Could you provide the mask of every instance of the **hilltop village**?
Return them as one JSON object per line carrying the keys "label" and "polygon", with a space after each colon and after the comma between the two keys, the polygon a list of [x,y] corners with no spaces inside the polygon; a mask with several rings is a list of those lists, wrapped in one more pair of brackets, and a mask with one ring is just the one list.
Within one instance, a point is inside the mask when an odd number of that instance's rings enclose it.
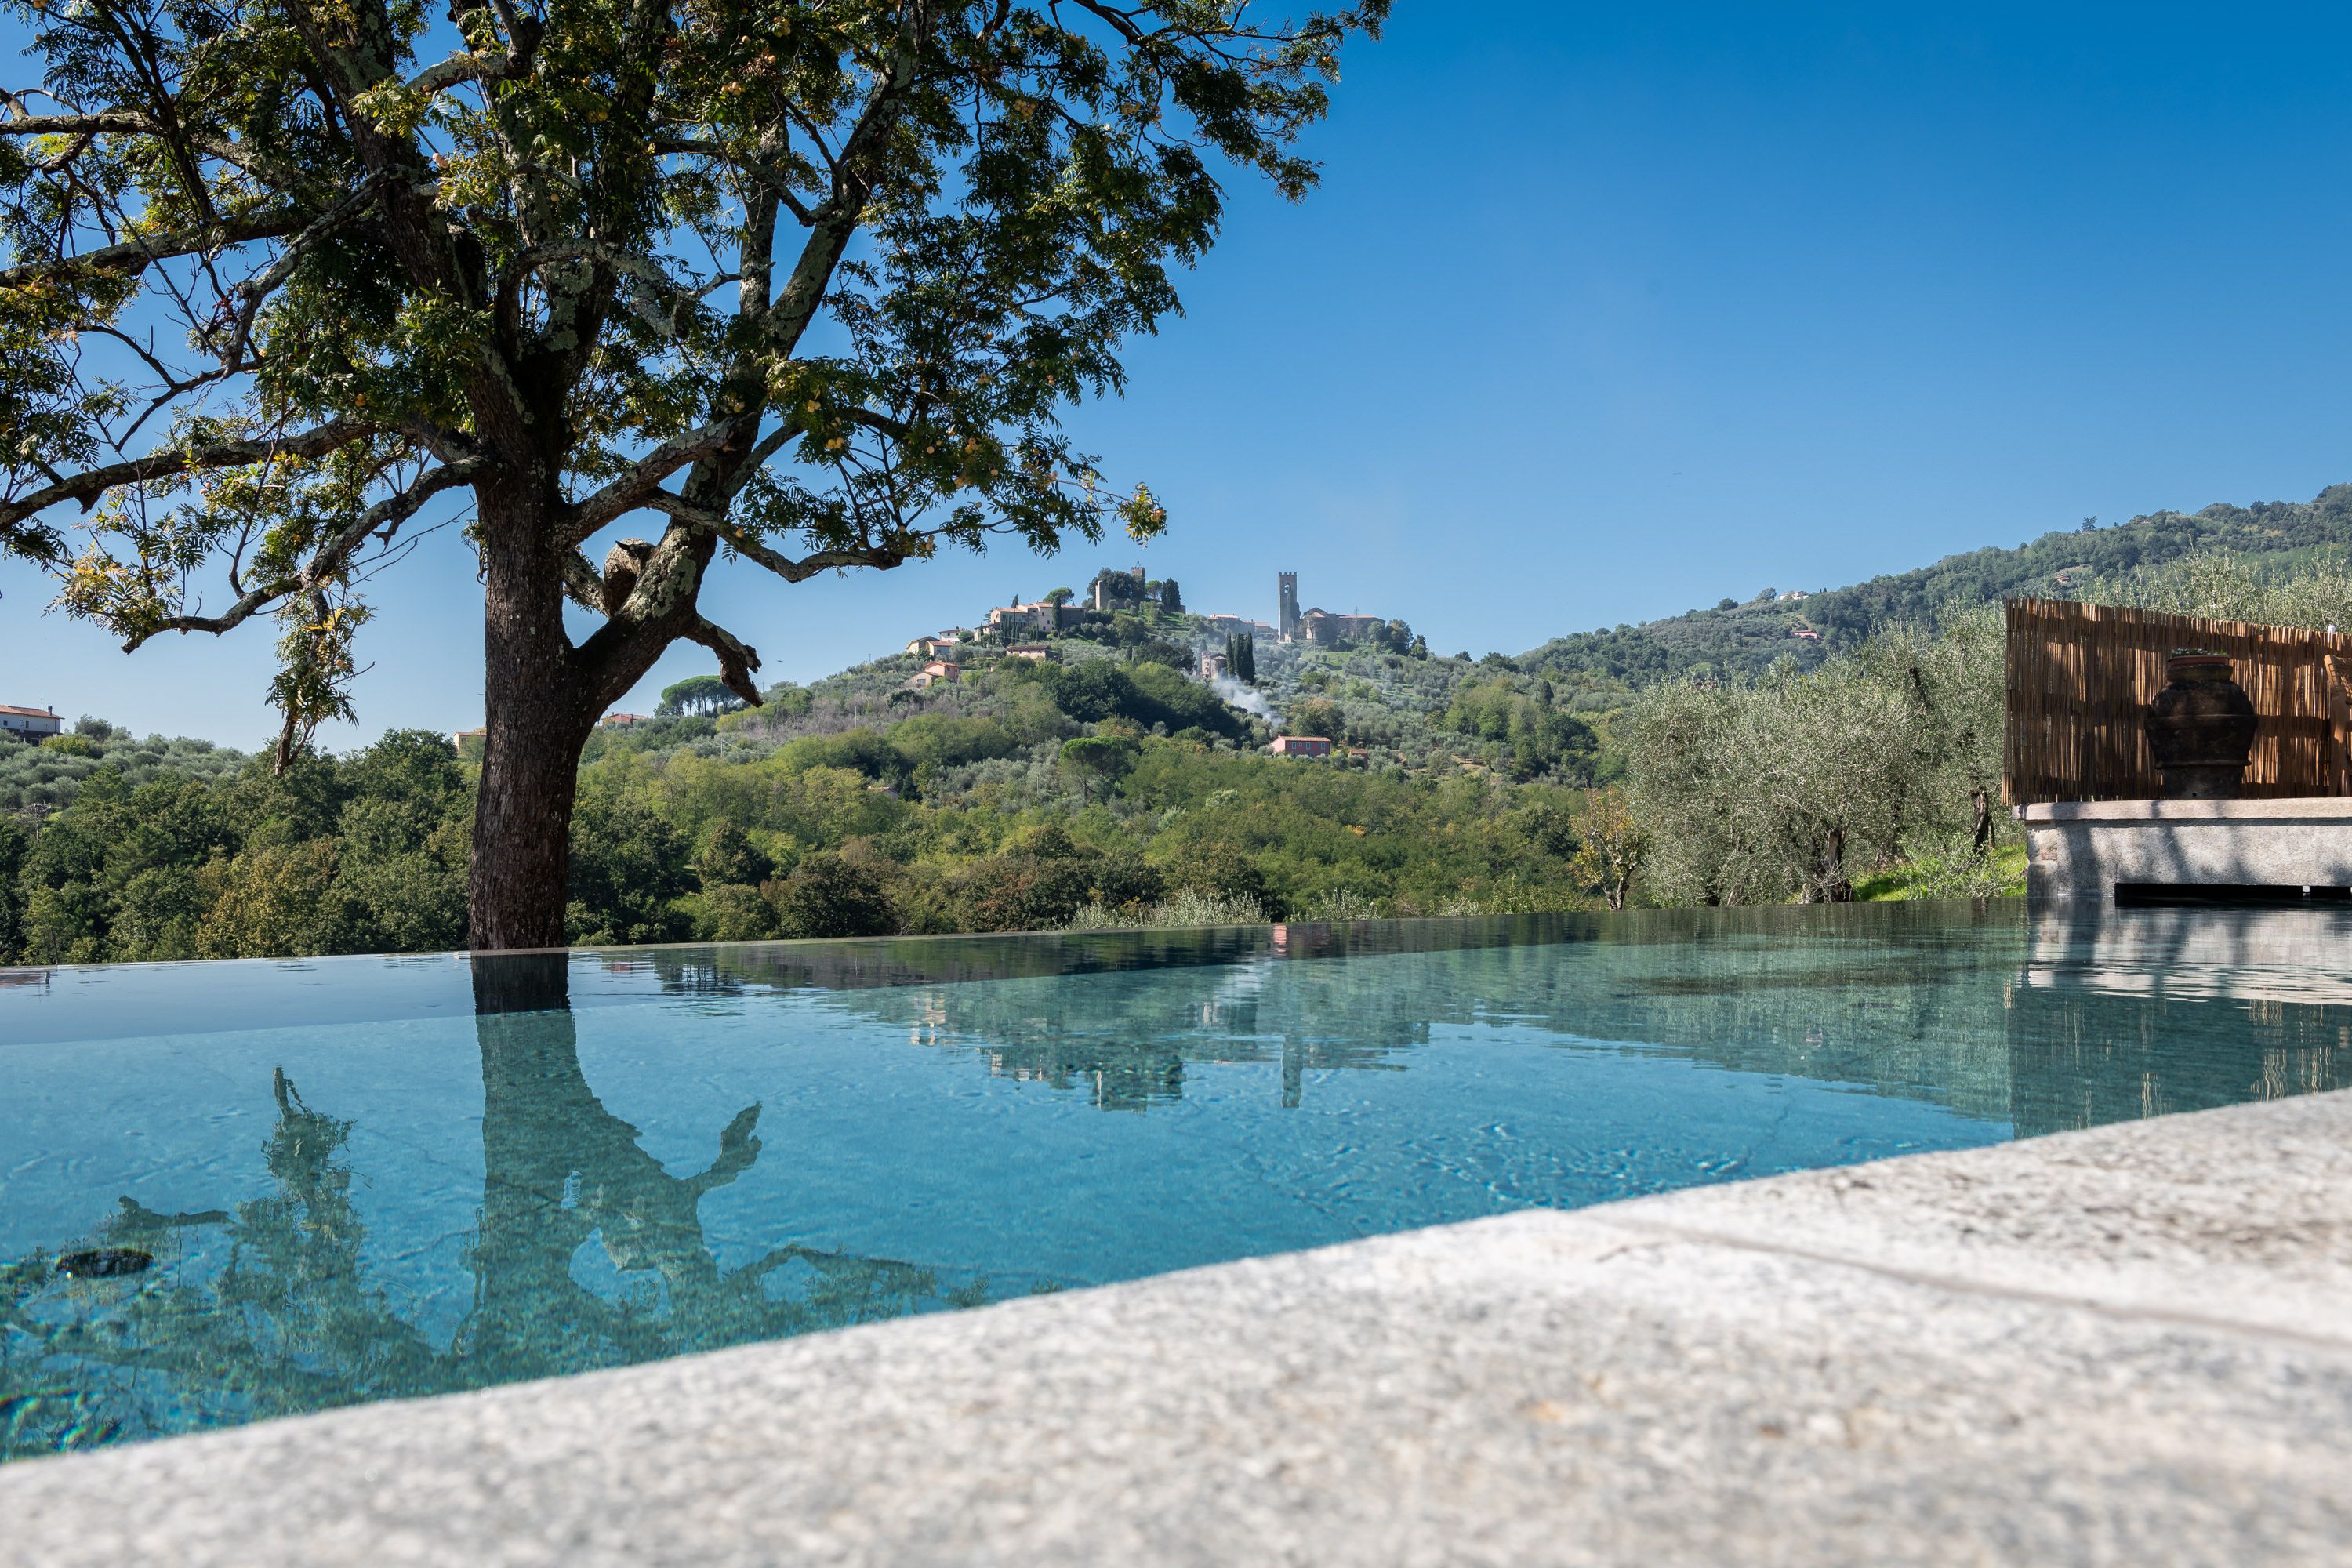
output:
{"label": "hilltop village", "polygon": [[1058,587],[1037,601],[992,607],[976,626],[946,629],[917,637],[906,645],[905,653],[928,661],[908,683],[914,690],[959,675],[961,662],[973,655],[1043,659],[1052,653],[1047,639],[1061,637],[1125,649],[1180,641],[1190,645],[1188,663],[1202,679],[1248,676],[1232,667],[1241,647],[1263,643],[1336,650],[1363,647],[1427,658],[1427,647],[1404,621],[1299,605],[1297,573],[1277,574],[1277,619],[1271,623],[1235,614],[1189,612],[1175,578],[1150,579],[1139,565],[1125,571],[1106,568],[1092,580],[1084,595]]}

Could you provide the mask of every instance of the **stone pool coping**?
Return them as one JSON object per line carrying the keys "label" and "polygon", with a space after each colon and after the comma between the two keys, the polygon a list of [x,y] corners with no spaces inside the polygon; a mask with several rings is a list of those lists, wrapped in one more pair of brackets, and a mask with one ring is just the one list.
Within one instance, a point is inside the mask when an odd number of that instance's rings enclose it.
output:
{"label": "stone pool coping", "polygon": [[2032,825],[2093,822],[2138,825],[2168,822],[2220,823],[2241,822],[2352,822],[2352,796],[2305,796],[2214,800],[2163,799],[2116,801],[2038,803],[2014,807],[2013,814],[2019,821]]}
{"label": "stone pool coping", "polygon": [[554,1563],[1594,1563],[2347,1561],[2352,1533],[2352,1091],[2290,1100],[1557,1213],[1525,1214],[1055,1296],[469,1394],[365,1407],[0,1469],[0,1563],[33,1564]]}
{"label": "stone pool coping", "polygon": [[2281,896],[2352,886],[2352,796],[2267,799],[2116,801],[2039,804],[2015,808],[2028,841],[2027,895],[2036,900],[2118,899],[2118,886],[2186,891],[2219,886],[2270,889]]}

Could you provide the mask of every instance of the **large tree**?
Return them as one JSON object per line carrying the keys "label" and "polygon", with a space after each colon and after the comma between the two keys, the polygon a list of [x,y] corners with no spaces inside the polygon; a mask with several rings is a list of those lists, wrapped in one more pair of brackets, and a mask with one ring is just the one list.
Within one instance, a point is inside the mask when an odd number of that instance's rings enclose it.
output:
{"label": "large tree", "polygon": [[1241,0],[505,0],[436,18],[408,0],[25,0],[43,86],[9,94],[0,141],[8,266],[0,269],[0,546],[55,573],[63,607],[141,645],[163,631],[219,633],[268,615],[280,626],[281,759],[348,706],[365,584],[434,520],[465,518],[483,581],[488,731],[469,899],[470,942],[482,950],[561,944],[576,757],[600,715],[680,638],[707,647],[730,689],[755,702],[757,655],[698,607],[714,561],[742,562],[797,584],[829,569],[884,569],[1008,534],[1040,551],[1116,526],[1148,538],[1165,520],[1146,489],[1111,489],[1058,426],[1063,406],[1123,386],[1119,345],[1177,306],[1170,274],[1211,245],[1220,216],[1219,160],[1258,172],[1294,198],[1314,182],[1295,139],[1325,108],[1341,43],[1380,26],[1389,0],[1281,20]]}

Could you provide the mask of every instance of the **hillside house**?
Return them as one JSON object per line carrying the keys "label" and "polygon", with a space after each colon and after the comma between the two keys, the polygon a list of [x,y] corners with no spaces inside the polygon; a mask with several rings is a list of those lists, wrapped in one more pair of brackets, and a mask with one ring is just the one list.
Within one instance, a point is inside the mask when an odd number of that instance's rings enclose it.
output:
{"label": "hillside house", "polygon": [[1301,637],[1311,645],[1330,646],[1342,642],[1357,642],[1366,639],[1386,625],[1379,616],[1342,615],[1315,607],[1307,611],[1301,620]]}
{"label": "hillside house", "polygon": [[1201,617],[1210,630],[1221,636],[1248,635],[1271,642],[1277,637],[1277,628],[1271,624],[1242,616],[1223,614],[1210,614]]}
{"label": "hillside house", "polygon": [[650,716],[615,711],[604,717],[600,723],[605,727],[625,729],[650,721]]}
{"label": "hillside house", "polygon": [[1224,654],[1210,652],[1201,655],[1199,672],[1202,679],[1212,681],[1224,678],[1228,673],[1228,659]]}
{"label": "hillside house", "polygon": [[987,623],[989,630],[1009,634],[1026,628],[1052,635],[1067,626],[1076,626],[1085,612],[1080,606],[1043,601],[992,608]]}
{"label": "hillside house", "polygon": [[62,731],[60,715],[46,709],[0,705],[0,733],[17,741],[35,743]]}
{"label": "hillside house", "polygon": [[1267,748],[1273,754],[1315,758],[1328,758],[1331,755],[1333,743],[1328,738],[1310,736],[1282,736],[1275,739]]}
{"label": "hillside house", "polygon": [[948,650],[961,648],[965,641],[963,634],[958,631],[944,631],[940,633],[915,638],[907,645],[904,651],[908,655],[927,658],[935,657]]}
{"label": "hillside house", "polygon": [[933,659],[924,665],[922,668],[907,682],[907,689],[921,690],[935,683],[945,681],[954,681],[960,679],[961,666],[954,661]]}
{"label": "hillside house", "polygon": [[1013,645],[1006,648],[1005,653],[1009,657],[1041,662],[1050,658],[1051,649],[1047,645],[1032,643]]}

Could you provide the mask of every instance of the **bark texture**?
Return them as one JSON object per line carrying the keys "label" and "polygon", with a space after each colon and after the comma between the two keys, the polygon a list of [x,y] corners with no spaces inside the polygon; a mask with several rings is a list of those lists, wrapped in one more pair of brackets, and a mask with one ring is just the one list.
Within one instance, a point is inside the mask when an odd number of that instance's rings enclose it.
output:
{"label": "bark texture", "polygon": [[484,506],[486,733],[484,763],[478,791],[468,894],[469,947],[479,952],[563,946],[569,880],[569,834],[575,797],[579,755],[601,712],[580,689],[575,659],[562,623],[562,571],[547,528],[526,498],[500,498],[506,504]]}

